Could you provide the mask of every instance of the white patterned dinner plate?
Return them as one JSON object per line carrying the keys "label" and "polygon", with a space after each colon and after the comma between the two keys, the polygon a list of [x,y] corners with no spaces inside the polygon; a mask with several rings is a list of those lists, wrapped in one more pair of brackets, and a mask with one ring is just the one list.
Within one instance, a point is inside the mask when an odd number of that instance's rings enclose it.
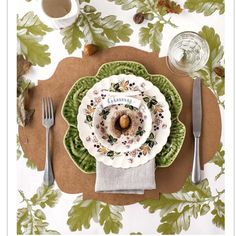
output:
{"label": "white patterned dinner plate", "polygon": [[[77,121],[79,134],[84,146],[91,155],[95,157],[97,161],[100,161],[107,165],[119,168],[126,168],[135,167],[144,164],[156,156],[162,149],[165,144],[170,133],[171,121],[171,115],[168,104],[163,94],[159,90],[159,89],[150,82],[141,77],[130,74],[130,75],[121,74],[117,75],[113,75],[103,79],[92,87],[83,98],[78,112]],[[143,114],[146,108],[150,114],[150,117],[146,119],[150,121],[151,126],[149,131],[143,133],[145,140],[143,139],[134,142],[134,147],[133,149],[131,143],[128,148],[124,148],[125,146],[118,143],[117,148],[114,147],[114,140],[109,139],[102,140],[102,135],[96,126],[98,124],[104,120],[100,119],[98,123],[97,121],[99,115],[99,111],[107,102],[108,97],[118,95],[125,97],[130,97],[141,102],[143,110]],[[134,100],[131,107],[138,106]],[[111,107],[117,105],[121,106],[123,104],[112,104]],[[140,129],[141,134],[143,129]],[[144,126],[148,128],[147,124]],[[112,143],[113,145],[108,145]]]}

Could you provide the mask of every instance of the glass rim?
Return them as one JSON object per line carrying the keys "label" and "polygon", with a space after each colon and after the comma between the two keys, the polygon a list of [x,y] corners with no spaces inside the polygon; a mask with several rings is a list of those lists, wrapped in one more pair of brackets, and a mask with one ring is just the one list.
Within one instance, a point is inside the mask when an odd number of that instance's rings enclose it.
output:
{"label": "glass rim", "polygon": [[[171,48],[173,45],[175,40],[180,36],[186,34],[188,34],[196,36],[203,42],[204,46],[206,46],[207,55],[207,59],[203,67],[205,66],[209,59],[210,55],[210,48],[208,43],[206,39],[204,39],[199,33],[192,31],[190,31],[186,30],[188,31],[183,31],[175,35],[170,42],[169,45],[167,53],[167,59],[166,57],[168,67],[171,71],[176,73],[187,74],[195,72],[197,70],[191,71],[193,70],[187,71],[183,71],[178,69],[174,66],[170,60],[169,56],[170,54]],[[174,68],[174,69],[172,68],[173,66]]]}
{"label": "glass rim", "polygon": [[171,41],[177,37],[182,34],[188,34],[186,33],[197,35],[197,36],[206,41],[204,38],[202,38],[202,36],[198,33],[194,31],[188,30],[184,31],[183,31],[177,34],[173,37]]}
{"label": "glass rim", "polygon": [[191,34],[192,34],[198,37],[204,42],[207,47],[208,54],[210,54],[210,50],[209,45],[206,39],[205,39],[198,33],[194,31],[183,31],[179,33],[174,36],[171,40],[169,44],[168,51],[169,54],[170,45],[173,43],[174,39],[175,39],[182,34],[188,34],[186,33]]}

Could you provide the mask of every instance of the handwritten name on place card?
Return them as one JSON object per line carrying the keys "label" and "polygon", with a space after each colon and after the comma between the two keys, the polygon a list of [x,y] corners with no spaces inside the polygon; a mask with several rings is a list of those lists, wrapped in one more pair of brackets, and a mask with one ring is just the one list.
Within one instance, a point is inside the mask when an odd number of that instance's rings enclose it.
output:
{"label": "handwritten name on place card", "polygon": [[139,108],[141,103],[141,101],[137,99],[131,97],[123,96],[110,96],[105,99],[104,99],[102,103],[103,107],[107,107],[107,106],[119,104],[130,105],[134,107]]}

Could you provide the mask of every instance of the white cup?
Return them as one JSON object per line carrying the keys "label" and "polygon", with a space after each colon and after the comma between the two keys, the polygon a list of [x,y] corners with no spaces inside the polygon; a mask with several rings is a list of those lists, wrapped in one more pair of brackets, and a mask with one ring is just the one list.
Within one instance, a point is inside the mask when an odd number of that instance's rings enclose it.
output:
{"label": "white cup", "polygon": [[79,5],[77,0],[41,0],[40,3],[41,11],[44,15],[45,19],[46,17],[50,22],[53,28],[58,29],[64,28],[74,23],[77,18],[79,14]]}

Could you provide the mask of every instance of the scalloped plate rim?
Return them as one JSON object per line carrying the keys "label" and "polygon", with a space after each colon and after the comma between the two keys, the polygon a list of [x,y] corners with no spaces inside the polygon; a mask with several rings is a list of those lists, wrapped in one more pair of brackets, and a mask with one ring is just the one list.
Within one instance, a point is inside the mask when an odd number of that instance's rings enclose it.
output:
{"label": "scalloped plate rim", "polygon": [[[119,61],[114,61],[103,63],[99,68],[96,74],[94,75],[80,77],[77,81],[75,81],[67,93],[63,102],[61,110],[61,114],[63,118],[66,122],[68,126],[65,133],[63,140],[63,144],[70,158],[77,167],[84,173],[89,174],[93,174],[97,172],[87,172],[82,169],[75,161],[69,152],[65,143],[65,138],[67,134],[71,127],[72,125],[75,129],[77,127],[76,126],[70,123],[67,118],[64,114],[64,109],[67,99],[74,87],[76,83],[82,79],[84,79],[98,76],[104,66],[109,64],[118,63],[130,63],[135,64],[141,66],[147,75],[152,77],[153,76],[160,76],[164,78],[172,88],[178,96],[179,97],[180,105],[178,110],[176,114],[176,119],[178,123],[182,126],[183,132],[183,136],[179,150],[175,153],[176,158],[177,157],[180,151],[186,136],[186,128],[182,121],[179,118],[180,113],[182,110],[183,106],[183,102],[177,90],[174,86],[166,76],[161,74],[150,74],[147,70],[144,65],[138,62],[133,61],[129,61],[117,60]],[[160,168],[165,168],[169,167],[173,163],[175,159],[170,163],[165,165],[160,166],[156,166],[155,169]]]}
{"label": "scalloped plate rim", "polygon": [[[78,110],[77,119],[77,129],[79,133],[80,139],[82,141],[83,145],[87,150],[92,157],[93,155],[96,160],[101,162],[108,166],[111,166],[115,168],[122,168],[126,169],[129,168],[133,168],[144,164],[156,157],[156,155],[160,153],[164,146],[165,146],[169,136],[172,123],[170,107],[164,95],[157,86],[155,86],[152,82],[147,80],[143,77],[132,74],[127,75],[123,73],[116,75],[111,75],[107,77],[103,78],[97,83],[92,86],[86,93],[86,95],[82,98],[80,106]],[[117,157],[113,159],[104,158],[99,156],[94,156],[93,151],[93,145],[89,147],[87,143],[86,142],[86,137],[82,136],[80,131],[81,131],[78,125],[79,122],[79,118],[82,123],[82,113],[81,115],[83,108],[84,110],[84,105],[81,104],[86,101],[83,100],[89,100],[88,97],[89,97],[94,89],[95,85],[97,87],[103,83],[108,80],[108,81],[117,80],[117,78],[125,76],[126,75],[127,77],[131,77],[131,79],[140,80],[139,83],[150,83],[151,87],[152,87],[152,91],[154,90],[166,105],[168,118],[166,121],[168,123],[168,127],[167,132],[163,132],[168,134],[165,137],[158,141],[156,140],[159,144],[159,146],[158,151],[154,152],[151,156],[145,156],[141,159],[136,157],[136,161],[131,164],[127,164],[127,159],[123,157]],[[94,128],[93,126],[93,132],[95,132]],[[146,108],[148,107],[145,104]],[[114,160],[116,159],[117,161]],[[89,92],[89,96],[88,95]]]}

